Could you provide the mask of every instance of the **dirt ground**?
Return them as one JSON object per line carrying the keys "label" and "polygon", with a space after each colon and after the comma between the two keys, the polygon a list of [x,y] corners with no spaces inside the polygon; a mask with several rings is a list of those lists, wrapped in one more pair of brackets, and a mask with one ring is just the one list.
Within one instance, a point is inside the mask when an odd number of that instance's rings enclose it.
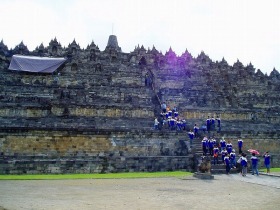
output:
{"label": "dirt ground", "polygon": [[263,175],[257,176],[248,175],[247,177],[243,177],[238,174],[232,175],[215,175],[215,180],[201,180],[193,177],[177,178],[153,178],[131,179],[100,179],[78,180],[54,180],[10,181],[0,181],[0,210],[74,210],[111,209],[154,209],[180,209],[184,210],[189,209],[238,209],[271,210],[280,208],[280,177],[271,177]]}

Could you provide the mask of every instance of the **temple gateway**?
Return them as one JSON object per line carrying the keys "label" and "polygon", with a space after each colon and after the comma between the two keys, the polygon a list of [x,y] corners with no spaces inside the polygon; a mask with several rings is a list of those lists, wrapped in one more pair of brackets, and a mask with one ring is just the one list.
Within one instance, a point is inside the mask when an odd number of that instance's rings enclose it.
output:
{"label": "temple gateway", "polygon": [[[75,41],[63,48],[56,38],[50,41],[48,46],[39,45],[34,51],[29,51],[22,41],[15,49],[9,49],[1,40],[0,45],[0,161],[0,174],[49,173],[96,173],[138,171],[171,171],[175,170],[196,171],[198,161],[202,153],[201,144],[202,137],[230,140],[237,151],[237,140],[242,138],[244,143],[243,150],[255,149],[261,153],[270,151],[273,167],[279,167],[280,138],[280,73],[275,69],[268,75],[256,70],[252,64],[244,65],[238,60],[231,67],[225,59],[214,61],[202,51],[196,58],[186,50],[180,57],[170,48],[164,55],[154,47],[150,49],[139,45],[129,53],[122,52],[115,35],[111,35],[104,52],[93,42],[83,50]],[[171,119],[177,111],[176,121],[184,121],[183,126],[177,128],[176,123],[171,128],[162,109],[162,103],[171,111]],[[188,133],[196,124],[199,130],[191,145]],[[205,123],[208,117],[215,119],[216,124],[208,131]],[[217,126],[217,118],[221,118],[221,127]],[[160,124],[154,129],[155,118]]]}

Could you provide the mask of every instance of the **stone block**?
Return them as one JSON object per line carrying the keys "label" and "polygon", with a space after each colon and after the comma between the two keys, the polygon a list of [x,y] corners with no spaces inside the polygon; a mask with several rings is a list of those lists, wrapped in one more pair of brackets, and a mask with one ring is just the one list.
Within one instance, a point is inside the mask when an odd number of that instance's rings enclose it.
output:
{"label": "stone block", "polygon": [[193,176],[199,179],[211,180],[214,179],[214,175],[213,175],[210,173],[205,173],[195,172]]}

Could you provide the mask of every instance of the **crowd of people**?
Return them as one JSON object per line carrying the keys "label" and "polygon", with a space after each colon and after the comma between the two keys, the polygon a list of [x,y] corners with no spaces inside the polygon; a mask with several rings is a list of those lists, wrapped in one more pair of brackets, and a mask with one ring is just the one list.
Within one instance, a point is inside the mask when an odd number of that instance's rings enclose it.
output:
{"label": "crowd of people", "polygon": [[[230,168],[232,168],[236,167],[236,158],[235,149],[233,149],[233,146],[231,141],[226,142],[223,137],[218,143],[217,140],[213,137],[211,137],[209,138],[205,136],[202,140],[201,143],[202,144],[203,156],[205,156],[209,155],[213,157],[213,162],[214,164],[223,163],[225,162],[225,158],[228,158]],[[240,143],[242,140],[243,139],[239,139]]]}
{"label": "crowd of people", "polygon": [[[239,157],[237,161],[237,156],[234,149],[231,140],[227,141],[222,138],[219,142],[213,137],[209,137],[205,136],[204,137],[201,142],[203,152],[203,156],[209,156],[213,157],[213,165],[220,164],[220,163],[226,165],[226,173],[229,174],[231,169],[238,167],[240,173],[245,177],[247,173],[248,163],[247,155],[242,151],[243,145],[243,141],[240,136],[237,141],[238,155]],[[154,122],[154,129],[159,130],[163,128],[167,128],[171,130],[175,130],[179,131],[186,130],[186,120],[179,117],[179,113],[176,107],[171,109],[164,101],[161,105],[161,111],[160,118],[155,117]],[[197,124],[187,133],[190,141],[190,146],[192,147],[194,139],[199,137],[199,130],[202,130],[204,134],[208,133],[209,136],[211,131],[217,131],[218,134],[221,130],[221,119],[217,114],[216,118],[208,116],[205,123],[200,128]],[[252,175],[259,175],[258,166],[259,159],[253,151],[250,159]],[[264,164],[268,173],[270,173],[270,156],[267,151],[263,156],[264,160]]]}
{"label": "crowd of people", "polygon": [[206,120],[206,128],[208,132],[216,130],[216,122],[217,120],[217,125],[218,129],[217,132],[220,132],[221,130],[221,119],[218,115],[215,119],[212,115],[211,119],[209,115],[208,118]]}
{"label": "crowd of people", "polygon": [[[245,153],[242,153],[238,161],[239,164],[240,162],[240,173],[243,175],[241,176],[246,176],[247,174],[248,163],[247,156]],[[257,154],[253,152],[250,159],[251,161],[251,169],[252,175],[256,175],[255,174],[258,176],[259,175],[258,166],[259,158],[255,155]],[[270,156],[268,151],[263,154],[264,161],[264,165],[266,169],[266,173],[269,174],[270,172]]]}
{"label": "crowd of people", "polygon": [[[245,154],[242,150],[243,146],[243,141],[240,137],[237,141],[237,145],[239,152],[238,154],[239,158],[237,161],[237,156],[234,149],[231,141],[225,141],[224,138],[220,139],[219,144],[214,137],[210,138],[207,138],[206,136],[202,139],[201,144],[202,144],[203,156],[207,156],[208,155],[212,157],[213,157],[213,164],[215,165],[220,163],[225,165],[226,167],[226,173],[229,174],[231,169],[234,168],[238,167],[239,171],[242,175],[243,176],[247,176],[248,161],[246,153]],[[251,167],[252,175],[259,175],[258,166],[259,159],[256,155],[257,151],[253,151],[250,159],[251,161]],[[264,160],[264,164],[267,170],[267,173],[270,173],[270,156],[268,152],[268,150],[263,156]]]}
{"label": "crowd of people", "polygon": [[[165,103],[167,102],[163,102],[161,105],[161,113],[159,117],[155,117],[154,120],[154,129],[156,130],[160,130],[163,128],[167,128],[171,130],[175,130],[179,131],[186,130],[186,121],[183,117],[179,117],[179,113],[175,105],[173,108],[172,108]],[[188,133],[190,137],[190,132],[194,132],[194,138],[197,138],[199,135],[199,130],[200,130],[205,134],[207,130],[207,132],[214,131],[216,128],[216,123],[217,125],[217,132],[221,132],[221,119],[218,115],[215,119],[214,117],[210,118],[209,115],[204,125],[203,123],[200,128],[196,123],[191,131]]]}
{"label": "crowd of people", "polygon": [[154,129],[156,130],[160,130],[163,128],[167,128],[171,130],[176,130],[180,131],[182,130],[186,130],[186,120],[180,117],[179,118],[179,113],[176,107],[173,107],[171,110],[171,107],[166,105],[165,101],[164,103],[161,104],[161,107],[162,111],[159,118],[155,117],[154,122]]}

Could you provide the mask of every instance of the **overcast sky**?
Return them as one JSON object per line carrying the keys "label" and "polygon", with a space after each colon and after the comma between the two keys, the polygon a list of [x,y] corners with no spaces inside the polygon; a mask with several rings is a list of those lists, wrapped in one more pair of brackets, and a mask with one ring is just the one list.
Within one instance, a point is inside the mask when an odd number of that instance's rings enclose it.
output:
{"label": "overcast sky", "polygon": [[179,56],[187,49],[195,58],[202,50],[214,61],[219,61],[224,57],[231,66],[238,59],[245,65],[252,63],[256,69],[269,74],[275,68],[280,72],[280,0],[275,0],[0,0],[0,37],[9,48],[13,48],[22,41],[32,51],[43,42],[43,46],[48,46],[50,41],[55,37],[65,47],[75,39],[83,49],[93,40],[103,52],[106,46],[110,34],[117,35],[119,45],[125,53],[133,51],[136,45],[143,45],[146,49],[154,46],[164,54],[171,47]]}

